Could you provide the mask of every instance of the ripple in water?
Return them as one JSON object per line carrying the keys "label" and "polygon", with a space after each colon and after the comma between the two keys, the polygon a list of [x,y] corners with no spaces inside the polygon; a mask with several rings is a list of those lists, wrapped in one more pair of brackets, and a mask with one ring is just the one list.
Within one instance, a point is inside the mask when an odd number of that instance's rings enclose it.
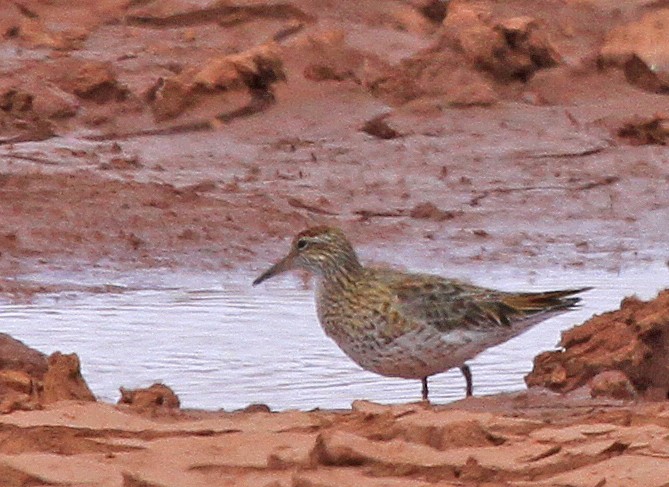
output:
{"label": "ripple in water", "polygon": [[[0,329],[42,352],[76,352],[80,356],[83,374],[94,393],[106,401],[117,401],[119,387],[144,387],[160,380],[174,389],[185,407],[212,409],[237,409],[254,402],[266,403],[274,409],[347,408],[353,400],[363,398],[384,403],[420,400],[420,381],[385,378],[359,369],[325,336],[317,322],[311,291],[300,290],[296,279],[286,276],[254,289],[250,286],[251,276],[213,274],[169,276],[170,288],[159,286],[167,274],[141,274],[114,280],[114,284],[128,285],[140,283],[149,289],[110,294],[65,293],[45,296],[30,304],[4,304],[0,309]],[[589,285],[596,288],[584,295],[582,308],[545,321],[519,337],[486,351],[471,362],[476,395],[524,389],[523,377],[531,369],[533,357],[541,351],[555,348],[562,330],[584,321],[594,314],[618,308],[621,298],[633,294],[647,300],[669,285],[669,269],[659,264],[613,274],[605,272],[545,272],[531,283],[526,276],[510,276],[499,271],[469,277],[477,284],[509,290],[538,290]],[[441,403],[463,398],[464,381],[458,369],[431,378],[431,400]],[[82,276],[68,276],[71,281],[82,282]],[[63,276],[51,276],[63,282]]]}

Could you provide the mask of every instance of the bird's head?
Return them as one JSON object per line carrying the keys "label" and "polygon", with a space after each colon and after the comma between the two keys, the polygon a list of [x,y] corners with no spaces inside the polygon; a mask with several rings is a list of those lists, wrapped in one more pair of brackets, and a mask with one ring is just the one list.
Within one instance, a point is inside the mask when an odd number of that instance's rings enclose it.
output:
{"label": "bird's head", "polygon": [[319,226],[307,229],[296,235],[292,242],[290,250],[287,255],[264,272],[252,284],[256,285],[278,274],[294,269],[301,269],[309,271],[320,277],[328,277],[358,269],[360,265],[354,250],[342,230],[332,227]]}

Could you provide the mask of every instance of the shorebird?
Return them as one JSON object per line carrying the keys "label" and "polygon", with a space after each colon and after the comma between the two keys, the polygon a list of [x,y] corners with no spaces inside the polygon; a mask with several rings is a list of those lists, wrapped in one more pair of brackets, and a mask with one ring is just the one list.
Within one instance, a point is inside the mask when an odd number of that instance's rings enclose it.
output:
{"label": "shorebird", "polygon": [[253,282],[254,286],[278,274],[294,269],[302,269],[314,274],[316,282],[316,305],[318,318],[323,329],[351,359],[364,369],[385,376],[422,380],[422,400],[428,401],[428,377],[458,366],[466,380],[466,397],[474,394],[471,372],[466,362],[486,349],[504,342],[546,319],[574,308],[581,299],[573,295],[592,289],[587,287],[543,292],[505,292],[476,286],[462,281],[429,274],[403,272],[363,266],[349,241],[341,229],[321,226],[308,229],[295,236],[288,254],[264,272]]}

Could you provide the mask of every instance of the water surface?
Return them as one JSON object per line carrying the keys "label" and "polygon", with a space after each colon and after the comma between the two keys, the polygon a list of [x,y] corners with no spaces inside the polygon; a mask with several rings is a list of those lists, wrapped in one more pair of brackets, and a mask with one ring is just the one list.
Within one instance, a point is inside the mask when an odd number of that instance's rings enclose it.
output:
{"label": "water surface", "polygon": [[[59,281],[119,284],[122,292],[97,294],[63,293],[43,296],[28,304],[3,304],[0,308],[0,329],[42,352],[76,352],[81,360],[84,377],[95,394],[106,401],[117,401],[119,387],[144,387],[161,380],[178,393],[183,406],[210,409],[236,409],[258,401],[275,409],[346,408],[353,400],[363,398],[384,403],[414,401],[420,398],[420,381],[385,378],[359,369],[325,336],[317,322],[312,295],[294,276],[281,277],[255,288],[250,286],[253,276],[221,273],[183,274],[151,271],[131,275],[49,276]],[[582,308],[545,321],[519,337],[487,351],[471,361],[476,395],[524,389],[523,376],[530,371],[533,357],[541,351],[555,348],[561,331],[582,322],[594,314],[618,308],[622,297],[634,294],[646,300],[669,285],[669,269],[661,263],[618,272],[553,270],[532,276],[496,270],[469,276],[474,283],[509,290],[537,290],[590,285],[596,289],[584,294]],[[431,378],[431,400],[446,402],[464,397],[464,380],[457,369]]]}

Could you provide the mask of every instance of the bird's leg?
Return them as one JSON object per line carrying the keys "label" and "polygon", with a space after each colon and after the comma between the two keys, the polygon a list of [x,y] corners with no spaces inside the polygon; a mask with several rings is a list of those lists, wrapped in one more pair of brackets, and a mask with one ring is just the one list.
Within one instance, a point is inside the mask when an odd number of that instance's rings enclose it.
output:
{"label": "bird's leg", "polygon": [[460,369],[466,381],[466,397],[471,397],[473,394],[473,389],[472,374],[470,368],[466,363],[460,367]]}
{"label": "bird's leg", "polygon": [[428,377],[424,377],[420,380],[422,381],[422,400],[424,401],[428,401],[429,403],[428,396]]}

